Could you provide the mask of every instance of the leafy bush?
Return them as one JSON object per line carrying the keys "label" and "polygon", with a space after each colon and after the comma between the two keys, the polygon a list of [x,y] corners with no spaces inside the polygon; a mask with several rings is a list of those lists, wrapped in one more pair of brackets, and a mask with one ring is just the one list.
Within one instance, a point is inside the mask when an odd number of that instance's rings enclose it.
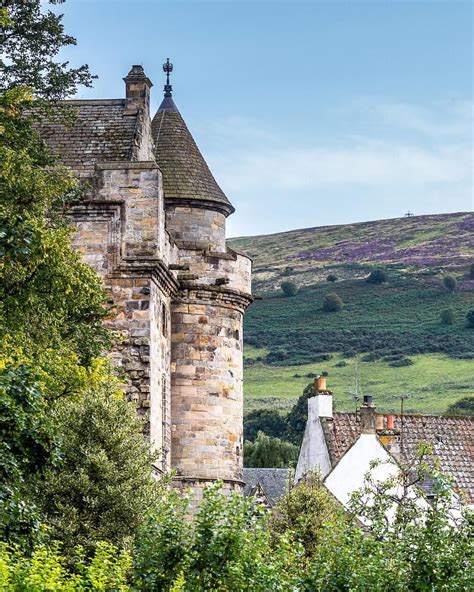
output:
{"label": "leafy bush", "polygon": [[259,431],[255,442],[244,442],[244,464],[246,467],[263,468],[285,468],[296,462],[298,458],[299,451],[298,447],[290,443],[275,437],[269,436]]}
{"label": "leafy bush", "polygon": [[292,540],[298,541],[304,550],[306,555],[311,557],[321,542],[322,535],[326,524],[341,514],[342,508],[324,485],[320,475],[315,472],[310,472],[295,486],[291,487],[287,493],[280,499],[271,518],[270,525],[271,530],[279,534],[290,534]]}
{"label": "leafy bush", "polygon": [[67,564],[69,559],[62,554],[60,547],[56,543],[51,546],[37,545],[31,553],[27,554],[18,547],[10,548],[0,542],[0,585],[2,592],[32,592],[51,591],[78,592],[84,590],[111,592],[126,592],[131,589],[127,583],[131,565],[131,558],[129,554],[105,542],[99,542],[92,557],[89,561],[84,557],[82,548],[78,548],[73,551],[78,569],[74,572],[68,571]]}
{"label": "leafy bush", "polygon": [[323,310],[326,312],[337,312],[342,310],[343,306],[343,302],[339,295],[335,293],[331,293],[326,295],[323,302]]}
{"label": "leafy bush", "polygon": [[457,283],[456,279],[451,275],[444,276],[443,283],[445,287],[448,291],[452,292],[456,289]]}
{"label": "leafy bush", "polygon": [[337,276],[333,274],[329,274],[326,279],[326,281],[333,283],[337,281]]}
{"label": "leafy bush", "polygon": [[106,540],[122,548],[132,538],[145,512],[153,506],[159,494],[159,488],[151,473],[155,458],[142,434],[143,422],[137,418],[135,404],[126,401],[116,382],[110,378],[107,367],[100,363],[90,376],[90,386],[79,400],[63,400],[56,410],[57,434],[60,441],[60,462],[47,471],[41,490],[41,504],[50,528],[52,538],[61,541],[66,552],[80,544],[89,554],[99,540]]}
{"label": "leafy bush", "polygon": [[454,324],[455,319],[454,315],[454,311],[451,309],[446,309],[440,312],[440,320],[441,324],[446,325],[450,325]]}
{"label": "leafy bush", "polygon": [[415,363],[409,358],[402,357],[399,359],[394,360],[390,362],[389,361],[389,365],[393,367],[405,367],[413,365]]}
{"label": "leafy bush", "polygon": [[467,322],[467,326],[471,328],[474,328],[474,309],[468,311],[466,315]]}
{"label": "leafy bush", "polygon": [[286,281],[282,283],[280,287],[285,297],[292,297],[296,295],[297,293],[297,287],[295,283],[290,281]]}
{"label": "leafy bush", "polygon": [[461,415],[474,416],[474,396],[470,395],[462,398],[457,401],[449,406],[446,411],[445,415]]}
{"label": "leafy bush", "polygon": [[338,362],[335,365],[335,367],[345,367],[349,365],[346,361],[342,360]]}
{"label": "leafy bush", "polygon": [[286,419],[287,427],[287,436],[288,440],[300,448],[308,416],[308,398],[314,395],[314,387],[312,383],[309,383],[305,388],[302,394],[297,400],[287,415]]}
{"label": "leafy bush", "polygon": [[244,441],[254,441],[256,438],[259,432],[264,432],[266,435],[274,437],[283,438],[285,433],[286,425],[284,418],[275,409],[259,409],[250,412],[244,415],[243,425]]}
{"label": "leafy bush", "polygon": [[218,491],[221,483],[205,488],[202,500],[193,519],[189,519],[189,510],[192,500],[182,498],[174,491],[162,497],[157,510],[148,515],[136,541],[133,581],[136,589],[144,592],[167,591],[195,592],[207,590],[219,592],[245,590],[260,592],[284,592],[295,589],[297,578],[298,545],[290,547],[282,537],[272,537],[267,526],[267,513],[250,499],[237,494],[228,496]]}
{"label": "leafy bush", "polygon": [[386,271],[382,269],[377,269],[372,271],[366,279],[366,282],[372,284],[380,284],[384,283],[388,281],[388,277]]}

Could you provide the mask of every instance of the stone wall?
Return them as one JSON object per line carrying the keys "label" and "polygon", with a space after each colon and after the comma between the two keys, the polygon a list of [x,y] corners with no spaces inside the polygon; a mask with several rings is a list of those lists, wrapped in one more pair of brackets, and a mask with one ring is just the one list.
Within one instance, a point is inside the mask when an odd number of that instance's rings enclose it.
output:
{"label": "stone wall", "polygon": [[172,204],[166,203],[166,223],[167,229],[175,242],[181,247],[188,248],[204,248],[212,251],[225,252],[225,216],[221,211],[200,207],[194,207],[193,206]]}
{"label": "stone wall", "polygon": [[177,248],[170,241],[166,231],[161,180],[161,174],[155,163],[149,162],[109,163],[97,166],[93,190],[86,201],[73,209],[72,216],[76,229],[72,243],[83,255],[84,260],[101,274],[114,303],[114,315],[107,323],[117,337],[111,356],[113,363],[124,372],[124,383],[128,398],[136,402],[140,414],[149,417],[147,431],[153,444],[161,453],[158,470],[170,469],[170,429],[171,425],[170,332],[171,296],[176,292],[178,283],[168,266],[177,260]]}
{"label": "stone wall", "polygon": [[224,479],[239,485],[242,479],[242,436],[243,402],[242,326],[244,310],[250,301],[250,297],[218,288],[193,286],[180,291],[172,302],[172,362],[171,366],[172,394],[172,464],[177,472],[177,477],[186,482],[193,479],[204,480]]}

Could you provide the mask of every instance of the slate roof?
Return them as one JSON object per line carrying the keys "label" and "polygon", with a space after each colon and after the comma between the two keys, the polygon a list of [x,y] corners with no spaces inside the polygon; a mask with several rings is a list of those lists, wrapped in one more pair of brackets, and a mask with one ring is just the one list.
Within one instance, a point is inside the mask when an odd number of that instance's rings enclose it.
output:
{"label": "slate roof", "polygon": [[165,97],[152,121],[152,134],[155,145],[155,158],[163,174],[163,182],[165,199],[172,200],[193,200],[211,202],[220,205],[226,213],[232,213],[234,209],[213,176],[173,100],[169,95]]}
{"label": "slate roof", "polygon": [[243,468],[243,481],[245,482],[244,493],[245,496],[253,495],[256,488],[260,485],[271,504],[274,506],[287,490],[290,473],[289,469],[281,468]]}
{"label": "slate roof", "polygon": [[[433,447],[433,453],[439,460],[441,470],[453,477],[457,488],[466,492],[470,503],[474,503],[474,417],[465,416],[453,417],[418,415],[403,415],[403,429],[401,415],[394,414],[394,430],[403,434],[401,446],[401,452],[406,459],[412,458],[416,455],[419,442],[430,442]],[[341,457],[354,442],[360,433],[360,416],[355,413],[344,413],[339,412],[333,414],[333,419],[324,419],[322,423],[332,467],[336,465]]]}
{"label": "slate roof", "polygon": [[72,168],[79,177],[87,177],[93,174],[95,162],[114,161],[131,161],[132,145],[137,124],[137,114],[124,115],[125,99],[111,99],[109,100],[75,100],[63,101],[62,104],[69,105],[75,114],[74,119],[66,124],[50,121],[44,121],[39,127],[40,134],[46,142],[52,153],[60,157],[62,163]]}

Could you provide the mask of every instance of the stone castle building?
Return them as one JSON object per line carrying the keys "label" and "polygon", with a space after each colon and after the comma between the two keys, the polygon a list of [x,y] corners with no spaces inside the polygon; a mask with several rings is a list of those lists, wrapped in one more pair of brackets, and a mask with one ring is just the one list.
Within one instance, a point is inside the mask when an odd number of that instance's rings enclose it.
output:
{"label": "stone castle building", "polygon": [[148,432],[153,445],[160,451],[159,472],[175,469],[178,487],[191,487],[198,493],[210,481],[222,479],[227,489],[240,490],[242,486],[243,344],[242,333],[243,315],[251,300],[251,260],[225,247],[225,221],[235,209],[216,182],[174,102],[169,77],[172,67],[168,60],[164,67],[167,77],[163,102],[151,121],[149,110],[151,83],[141,66],[134,65],[125,79],[125,99],[66,101],[76,115],[71,123],[45,122],[40,131],[50,148],[84,184],[84,199],[70,211],[76,231],[73,240],[85,260],[100,273],[115,305],[115,314],[109,325],[121,338],[112,354],[115,364],[126,372],[127,394],[148,418]]}

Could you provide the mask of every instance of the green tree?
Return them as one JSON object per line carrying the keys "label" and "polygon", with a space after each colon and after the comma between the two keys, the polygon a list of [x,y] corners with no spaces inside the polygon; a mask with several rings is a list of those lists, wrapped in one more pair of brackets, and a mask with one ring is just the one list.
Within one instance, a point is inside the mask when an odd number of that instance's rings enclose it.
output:
{"label": "green tree", "polygon": [[323,310],[326,312],[338,312],[342,310],[344,305],[342,300],[338,294],[334,293],[330,293],[325,296],[323,303]]}
{"label": "green tree", "polygon": [[338,517],[342,518],[342,508],[324,485],[320,475],[315,472],[309,472],[299,483],[291,488],[279,501],[272,515],[270,529],[280,535],[284,534],[301,544],[307,556],[311,557],[321,542],[323,532],[326,524]]}
{"label": "green tree", "polygon": [[451,275],[444,276],[443,283],[445,287],[448,291],[452,292],[456,289],[457,283],[456,279]]}
{"label": "green tree", "polygon": [[380,284],[384,283],[388,281],[388,277],[386,271],[382,269],[374,269],[369,275],[366,279],[366,282],[372,284]]}
{"label": "green tree", "polygon": [[[61,15],[57,15],[50,11],[43,11],[41,0],[3,0],[0,10],[0,45],[2,49],[0,68],[2,75],[0,79],[0,92],[17,87],[29,87],[34,93],[35,97],[47,100],[58,100],[74,93],[78,85],[91,86],[92,77],[86,64],[76,68],[70,68],[68,62],[57,61],[58,54],[62,48],[76,44],[76,39],[65,33]],[[50,4],[61,4],[64,0],[51,0]]]}
{"label": "green tree", "polygon": [[273,409],[260,409],[249,412],[244,416],[244,441],[254,441],[260,431],[264,432],[266,435],[281,438],[283,438],[285,434],[286,425],[284,417],[277,411]]}
{"label": "green tree", "polygon": [[54,429],[51,419],[46,412],[46,404],[38,384],[38,379],[30,368],[23,364],[17,365],[10,363],[0,370],[0,540],[17,544],[24,548],[28,547],[31,541],[40,537],[41,517],[35,499],[38,479],[42,476],[47,466],[54,461],[57,454]]}
{"label": "green tree", "polygon": [[299,451],[298,447],[290,443],[274,437],[269,436],[259,431],[255,442],[244,442],[244,463],[246,467],[263,468],[284,468],[297,461]]}
{"label": "green tree", "polygon": [[466,317],[467,322],[467,326],[471,328],[474,328],[474,309],[472,309],[467,312]]}
{"label": "green tree", "polygon": [[467,396],[460,399],[448,407],[444,415],[459,415],[474,416],[474,396]]}
{"label": "green tree", "polygon": [[312,383],[310,383],[305,388],[302,394],[297,400],[288,414],[286,418],[287,428],[287,436],[290,442],[291,442],[300,448],[308,417],[308,399],[314,395],[314,387]]}
{"label": "green tree", "polygon": [[60,541],[67,553],[80,544],[90,555],[99,541],[106,540],[120,547],[126,546],[131,540],[146,511],[153,508],[161,489],[152,475],[152,465],[156,459],[142,435],[142,423],[137,416],[135,405],[127,401],[104,363],[99,362],[90,370],[87,388],[81,397],[66,399],[56,406],[57,437],[60,441],[59,451],[61,462],[55,466],[50,466],[43,481],[40,500],[43,511],[49,525],[51,538]]}
{"label": "green tree", "polygon": [[138,536],[135,549],[134,571],[133,582],[136,589],[143,592],[166,591],[196,592],[206,590],[218,592],[251,590],[255,592],[285,592],[295,589],[298,579],[299,545],[290,546],[284,537],[280,537],[270,551],[272,540],[267,524],[268,517],[264,509],[256,506],[252,500],[237,494],[226,495],[218,491],[221,483],[204,489],[203,498],[193,519],[187,518],[190,500],[181,498],[175,491],[162,497],[157,511],[149,515]]}
{"label": "green tree", "polygon": [[446,325],[450,325],[454,324],[455,319],[454,312],[452,309],[446,309],[440,312],[440,320],[441,324]]}
{"label": "green tree", "polygon": [[326,279],[329,282],[333,283],[337,281],[337,276],[333,274],[329,274]]}
{"label": "green tree", "polygon": [[297,287],[295,283],[290,281],[286,281],[282,283],[280,287],[285,297],[292,297],[296,295],[297,291]]}

